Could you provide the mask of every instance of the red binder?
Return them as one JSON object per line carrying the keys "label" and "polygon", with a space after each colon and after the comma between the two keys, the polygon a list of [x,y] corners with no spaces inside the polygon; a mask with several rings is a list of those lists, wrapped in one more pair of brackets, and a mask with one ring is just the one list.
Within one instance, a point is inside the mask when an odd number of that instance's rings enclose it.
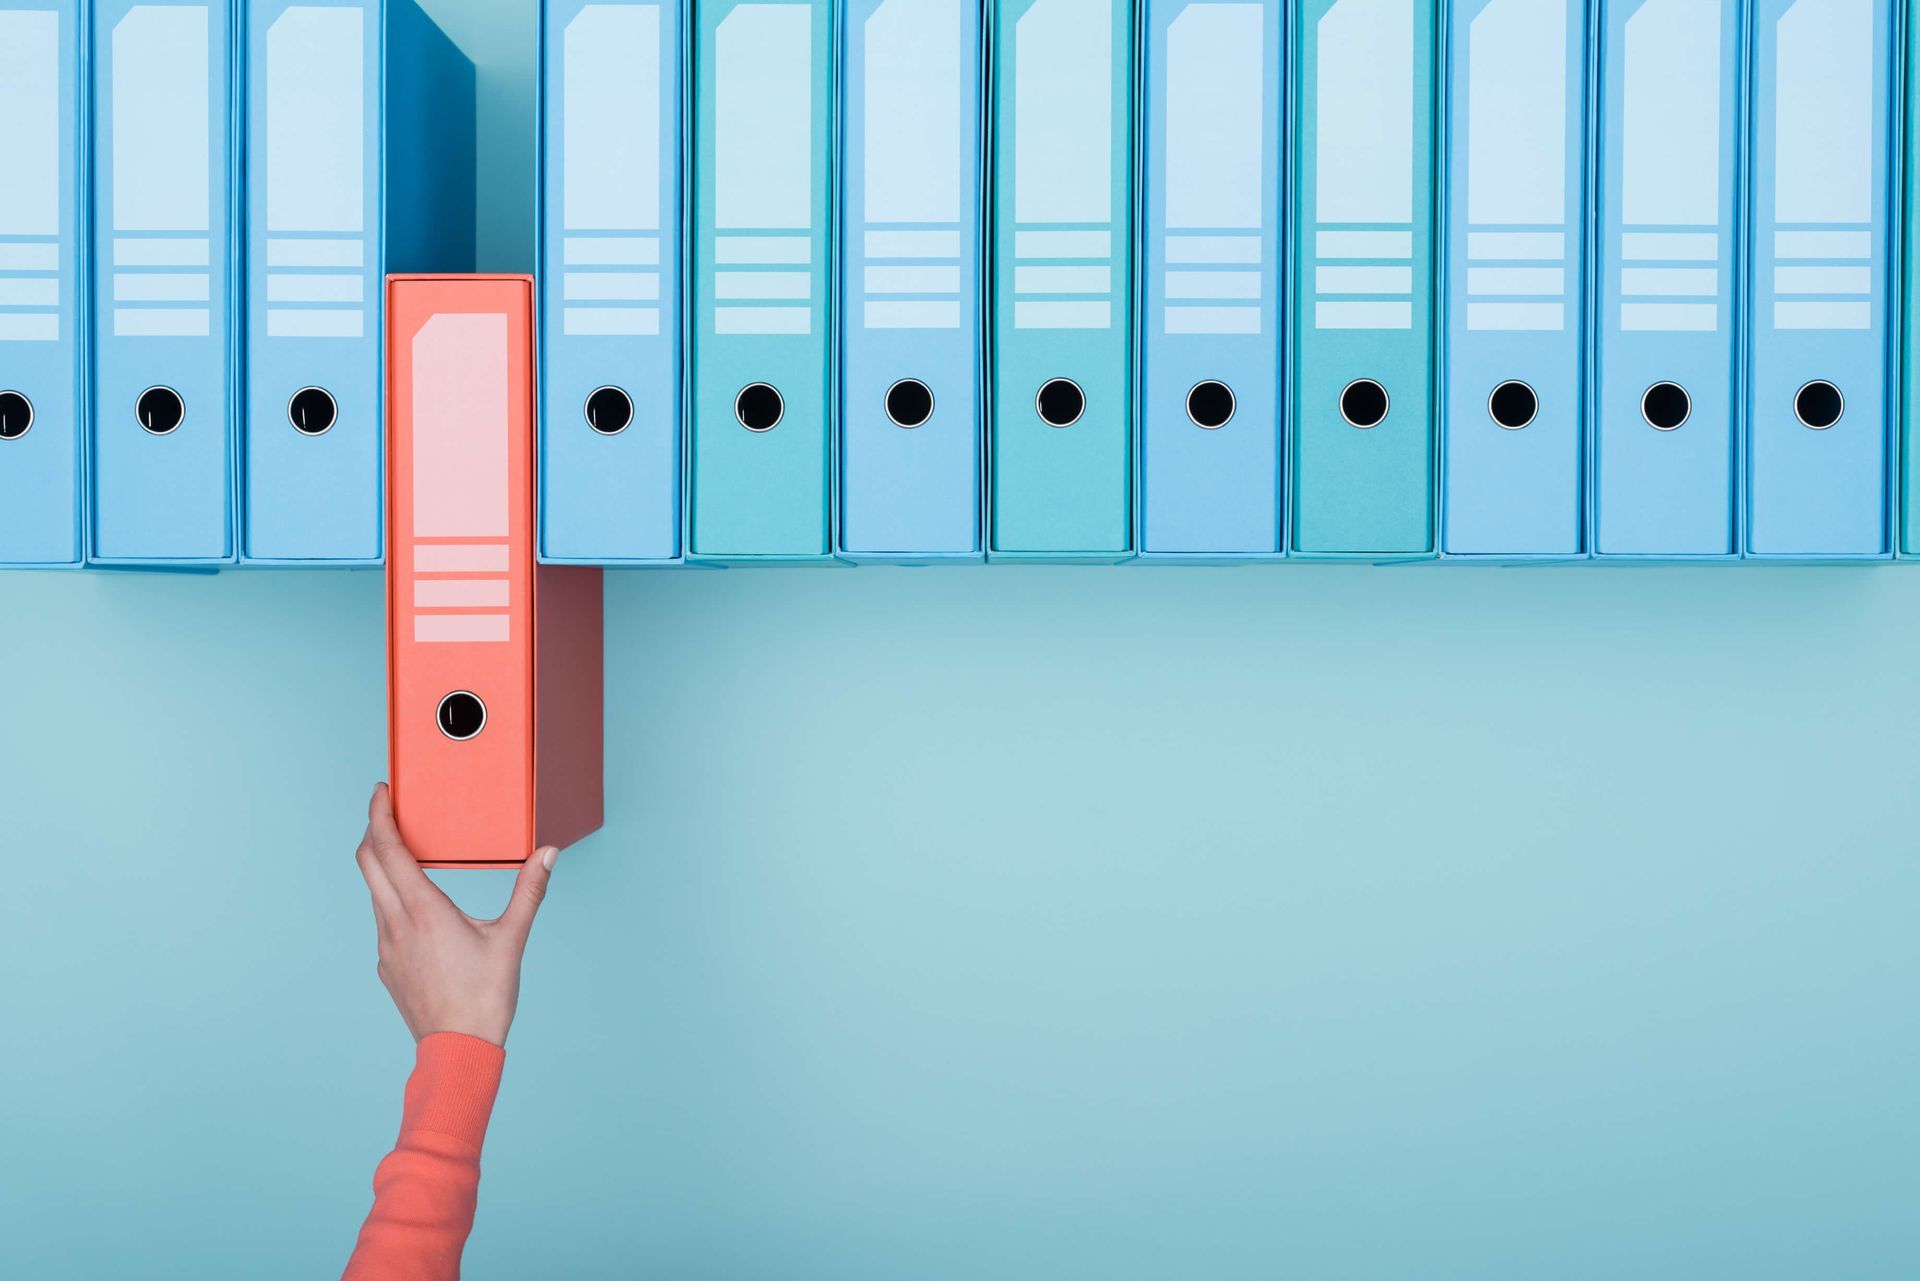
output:
{"label": "red binder", "polygon": [[432,867],[517,866],[541,845],[566,845],[601,826],[603,815],[603,621],[600,569],[536,565],[533,316],[534,281],[520,276],[394,276],[388,280],[388,555],[387,586],[390,783],[400,831],[418,860]]}

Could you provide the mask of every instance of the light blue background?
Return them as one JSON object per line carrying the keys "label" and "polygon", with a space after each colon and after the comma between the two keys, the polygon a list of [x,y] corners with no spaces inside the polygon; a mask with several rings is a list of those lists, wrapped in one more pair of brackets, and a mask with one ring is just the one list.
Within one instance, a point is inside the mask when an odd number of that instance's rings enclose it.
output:
{"label": "light blue background", "polygon": [[[632,572],[608,579],[608,830],[563,856],[532,947],[466,1273],[472,1278],[1261,1278],[1504,1281],[1909,1278],[1920,1255],[1920,933],[1917,929],[1920,575],[1900,569],[1297,567],[1230,570],[1030,567]],[[0,576],[0,1275],[27,1277],[327,1277],[343,1264],[396,1121],[411,1045],[375,979],[371,919],[351,856],[384,754],[381,578],[368,572]],[[528,266],[531,15],[525,4],[462,4],[457,33],[485,62],[484,265]],[[497,907],[508,878],[477,872],[446,878],[474,910]]]}

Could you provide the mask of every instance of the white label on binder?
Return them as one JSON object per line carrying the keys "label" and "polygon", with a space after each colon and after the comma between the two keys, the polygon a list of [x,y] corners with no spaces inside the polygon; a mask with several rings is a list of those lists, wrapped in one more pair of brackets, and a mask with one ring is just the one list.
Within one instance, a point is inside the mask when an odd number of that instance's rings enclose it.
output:
{"label": "white label on binder", "polygon": [[[209,9],[204,5],[161,6],[143,5],[131,9],[113,31],[111,41],[111,98],[113,222],[115,232],[211,232],[211,105]],[[195,337],[211,333],[210,310],[170,307],[143,308],[139,304],[114,307],[114,334],[138,337]],[[182,247],[203,252],[204,240],[187,240]],[[121,244],[140,245],[141,238],[116,242],[116,257]],[[165,242],[156,237],[144,242],[157,247]]]}
{"label": "white label on binder", "polygon": [[[1015,261],[1020,264],[1055,255],[1036,251],[1043,242],[1026,240],[1033,226],[1080,224],[1070,235],[1110,239],[1112,215],[1112,13],[1109,0],[1038,0],[1017,20],[1015,36],[1014,177]],[[1090,302],[1033,298],[1016,286],[1015,328],[1108,329],[1112,324],[1112,299]],[[1110,247],[1100,254],[1112,266]]]}
{"label": "white label on binder", "polygon": [[[276,19],[266,34],[267,230],[270,236],[267,303],[364,303],[367,291],[360,267],[365,258],[365,11],[361,8],[300,6],[289,8]],[[365,328],[364,310],[315,312],[298,307],[268,305],[269,337],[361,337]],[[361,246],[344,275],[276,271],[273,258],[299,257],[302,233],[330,233],[324,244]]]}
{"label": "white label on binder", "polygon": [[[0,173],[8,174],[8,192],[0,201],[0,269],[45,272],[20,282],[22,299],[9,306],[34,308],[0,317],[0,340],[57,340],[60,334],[58,243],[22,243],[14,238],[58,236],[60,229],[60,97],[59,14],[52,10],[0,11],[0,119],[7,123],[0,131]],[[27,301],[47,294],[43,302]]]}
{"label": "white label on binder", "polygon": [[[1413,207],[1414,37],[1412,0],[1340,0],[1319,19],[1315,111],[1315,211],[1317,248],[1342,232],[1329,225],[1357,224],[1359,228],[1393,228],[1377,235],[1376,248],[1406,251],[1365,255],[1386,262],[1411,263]],[[1407,329],[1412,327],[1412,298],[1377,302],[1330,298],[1316,289],[1315,328]]]}
{"label": "white label on binder", "polygon": [[[958,0],[886,0],[869,17],[864,26],[863,207],[867,261],[894,262],[895,266],[867,265],[862,322],[867,328],[958,328],[959,256],[963,147],[961,16]],[[892,299],[876,310],[872,294],[922,294],[921,300]],[[913,231],[888,231],[897,224],[914,224]]]}
{"label": "white label on binder", "polygon": [[[1561,0],[1494,0],[1471,21],[1468,54],[1468,261],[1506,263],[1515,250],[1536,246],[1542,237],[1554,236],[1561,248],[1553,267],[1475,266],[1467,272],[1467,327],[1471,330],[1561,330],[1565,324],[1565,228],[1567,15]],[[1554,297],[1563,302],[1514,304],[1515,297]],[[1526,262],[1546,260],[1531,253]],[[1501,227],[1499,234],[1479,229]]]}
{"label": "white label on binder", "polygon": [[566,27],[563,40],[562,105],[562,162],[564,253],[568,268],[606,267],[603,273],[568,271],[565,292],[567,302],[609,302],[619,307],[566,306],[562,328],[569,334],[653,335],[659,333],[659,271],[629,271],[621,268],[658,265],[662,209],[661,105],[662,87],[661,11],[657,4],[595,4],[584,7]]}
{"label": "white label on binder", "polygon": [[[1721,0],[1648,0],[1625,23],[1621,149],[1620,330],[1638,332],[1707,332],[1719,329],[1718,276],[1722,246],[1716,230],[1685,232],[1647,228],[1718,227],[1721,208]],[[1686,302],[1679,299],[1697,294],[1701,276],[1642,269],[1713,263],[1712,301]]]}
{"label": "white label on binder", "polygon": [[[1263,276],[1257,265],[1264,214],[1265,171],[1263,165],[1265,54],[1262,5],[1238,2],[1193,4],[1181,11],[1167,27],[1163,189],[1166,225],[1163,330],[1168,333],[1261,333]],[[1253,241],[1256,265],[1242,271],[1184,270],[1182,254],[1217,236],[1239,245]],[[1182,306],[1174,300],[1245,299],[1247,306]]]}
{"label": "white label on binder", "polygon": [[[1775,329],[1865,329],[1871,327],[1871,232],[1873,185],[1873,16],[1870,0],[1798,0],[1778,19],[1774,135],[1775,261],[1796,257],[1827,258],[1823,267],[1776,268],[1775,293],[1821,293],[1823,300],[1776,300],[1772,306]],[[1816,251],[1798,255],[1783,252],[1796,235],[1825,236],[1825,240],[1800,240],[1799,248]]]}
{"label": "white label on binder", "polygon": [[[716,35],[715,201],[717,229],[750,230],[812,230],[812,12],[806,3],[751,3],[738,5],[719,24]],[[714,328],[718,334],[810,334],[813,305],[777,306],[758,298],[749,305],[733,302],[715,305]],[[804,237],[715,237],[715,263],[753,262],[754,240],[809,243]],[[716,268],[716,296],[729,267]]]}

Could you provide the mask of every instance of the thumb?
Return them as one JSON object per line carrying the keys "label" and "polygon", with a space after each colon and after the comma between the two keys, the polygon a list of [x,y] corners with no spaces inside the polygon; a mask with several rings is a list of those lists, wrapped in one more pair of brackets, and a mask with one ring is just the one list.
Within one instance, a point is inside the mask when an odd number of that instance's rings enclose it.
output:
{"label": "thumb", "polygon": [[539,849],[523,865],[518,874],[509,903],[498,922],[523,943],[530,932],[536,914],[546,895],[558,849],[550,846]]}

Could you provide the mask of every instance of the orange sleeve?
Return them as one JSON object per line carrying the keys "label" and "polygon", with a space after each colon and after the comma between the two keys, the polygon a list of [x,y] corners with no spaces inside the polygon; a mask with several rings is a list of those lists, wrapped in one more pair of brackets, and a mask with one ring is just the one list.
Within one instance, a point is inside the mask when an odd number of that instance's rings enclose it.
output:
{"label": "orange sleeve", "polygon": [[482,1143],[502,1073],[504,1050],[484,1040],[458,1033],[433,1033],[418,1042],[415,1068],[407,1083],[399,1137],[395,1149],[380,1162],[373,1179],[374,1201],[342,1281],[452,1281],[459,1276],[461,1254],[474,1218]]}

